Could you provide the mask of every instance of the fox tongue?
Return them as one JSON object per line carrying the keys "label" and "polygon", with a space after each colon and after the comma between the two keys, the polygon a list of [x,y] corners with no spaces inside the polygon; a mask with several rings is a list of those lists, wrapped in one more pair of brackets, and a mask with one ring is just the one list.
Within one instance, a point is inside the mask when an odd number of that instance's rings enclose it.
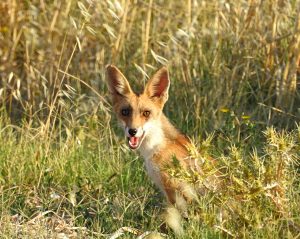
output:
{"label": "fox tongue", "polygon": [[138,137],[130,137],[130,143],[133,145],[137,145],[138,141]]}
{"label": "fox tongue", "polygon": [[130,148],[134,150],[135,149],[137,149],[140,145],[142,141],[144,134],[141,134],[143,135],[139,137],[133,136],[129,136],[128,139],[128,143]]}

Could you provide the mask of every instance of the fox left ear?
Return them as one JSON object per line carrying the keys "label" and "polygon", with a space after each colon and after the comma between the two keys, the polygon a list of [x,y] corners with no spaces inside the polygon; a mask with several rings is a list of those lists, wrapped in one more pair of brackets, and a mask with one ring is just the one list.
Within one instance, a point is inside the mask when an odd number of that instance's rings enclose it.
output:
{"label": "fox left ear", "polygon": [[161,69],[157,71],[154,75],[148,82],[145,88],[145,91],[150,98],[157,99],[163,104],[167,101],[168,97],[168,92],[170,84],[168,71],[166,67],[162,67]]}
{"label": "fox left ear", "polygon": [[118,68],[112,65],[108,65],[107,67],[106,65],[106,71],[107,77],[106,77],[108,85],[109,90],[113,100],[114,101],[119,97],[125,97],[132,93],[131,87],[130,86],[124,75],[122,74]]}

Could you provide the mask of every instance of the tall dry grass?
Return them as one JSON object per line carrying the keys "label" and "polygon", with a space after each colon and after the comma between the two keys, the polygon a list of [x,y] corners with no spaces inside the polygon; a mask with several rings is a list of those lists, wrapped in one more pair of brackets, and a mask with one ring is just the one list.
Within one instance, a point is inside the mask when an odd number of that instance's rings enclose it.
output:
{"label": "tall dry grass", "polygon": [[[100,104],[104,111],[108,107],[104,98],[106,90],[104,84],[104,66],[109,63],[117,64],[138,86],[143,85],[148,76],[160,65],[169,65],[172,81],[171,100],[177,99],[181,103],[178,109],[169,109],[171,115],[181,119],[185,116],[197,118],[192,126],[198,129],[213,128],[223,120],[218,112],[219,108],[229,108],[252,117],[268,124],[277,123],[283,127],[294,126],[293,122],[299,120],[299,6],[299,1],[263,1],[253,0],[233,2],[227,1],[180,1],[174,2],[148,1],[62,1],[1,1],[0,37],[1,45],[1,103],[9,114],[14,122],[24,119],[30,120],[37,117],[44,123],[48,132],[50,123],[74,106],[72,112],[82,113]],[[186,105],[193,107],[195,111],[187,112]],[[79,103],[84,109],[80,110]]]}

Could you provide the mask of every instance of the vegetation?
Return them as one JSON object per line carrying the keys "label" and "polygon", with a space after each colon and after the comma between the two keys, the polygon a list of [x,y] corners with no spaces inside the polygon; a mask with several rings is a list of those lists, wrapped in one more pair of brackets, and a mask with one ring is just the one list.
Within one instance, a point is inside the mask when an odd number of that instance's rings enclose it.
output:
{"label": "vegetation", "polygon": [[[197,146],[190,151],[203,165],[206,176],[217,170],[221,172],[225,187],[216,191],[212,190],[193,206],[198,213],[184,223],[185,233],[182,238],[221,238],[225,237],[266,238],[292,238],[300,235],[300,193],[299,170],[300,134],[299,122],[300,116],[299,76],[300,50],[300,2],[275,0],[207,1],[153,1],[125,0],[103,1],[85,0],[53,1],[35,0],[31,1],[3,0],[0,4],[0,103],[0,218],[1,238],[104,238],[116,238],[125,232],[122,238],[144,237],[149,231],[160,231],[164,205],[162,197],[145,174],[141,158],[127,148],[110,108],[105,81],[105,65],[111,63],[117,65],[137,88],[141,89],[148,77],[162,65],[168,65],[171,78],[170,96],[165,112],[178,128],[191,137]],[[174,172],[179,176],[196,183],[203,183],[206,178]],[[216,165],[209,165],[209,156],[216,158]],[[166,231],[170,238],[176,237],[171,231]]]}

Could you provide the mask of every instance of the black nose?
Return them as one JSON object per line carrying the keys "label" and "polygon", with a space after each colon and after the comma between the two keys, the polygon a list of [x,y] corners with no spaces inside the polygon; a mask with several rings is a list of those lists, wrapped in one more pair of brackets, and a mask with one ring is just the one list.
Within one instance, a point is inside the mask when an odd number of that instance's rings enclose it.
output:
{"label": "black nose", "polygon": [[137,132],[137,129],[129,129],[129,131],[128,131],[131,136],[135,136]]}

